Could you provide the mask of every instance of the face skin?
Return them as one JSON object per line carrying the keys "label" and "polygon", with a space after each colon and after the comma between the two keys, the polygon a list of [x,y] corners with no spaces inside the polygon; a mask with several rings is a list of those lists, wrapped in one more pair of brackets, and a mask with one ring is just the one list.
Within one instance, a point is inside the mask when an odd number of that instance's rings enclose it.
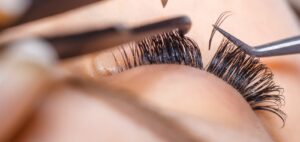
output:
{"label": "face skin", "polygon": [[[198,140],[208,141],[241,141],[245,139],[252,141],[272,141],[270,137],[262,126],[257,117],[248,105],[238,93],[226,83],[211,75],[203,71],[192,68],[173,65],[157,65],[138,68],[107,78],[114,87],[122,87],[131,92],[135,92],[131,96],[140,100],[145,104],[150,106],[185,129],[185,132],[190,132]],[[104,97],[97,97],[102,95],[91,93],[93,95],[87,95],[83,92],[71,87],[62,86],[53,93],[48,101],[44,103],[39,113],[36,114],[36,118],[30,125],[26,132],[20,137],[21,141],[29,141],[32,139],[36,141],[44,141],[50,138],[54,141],[78,141],[83,140],[100,141],[172,141],[172,139],[166,139],[162,136],[157,135],[157,132],[149,128],[149,124],[144,124],[142,120],[136,121],[137,112],[144,116],[143,112],[137,111],[130,112],[126,111],[127,106],[116,106],[112,107],[111,101]],[[159,74],[146,76],[144,74],[149,74],[152,72],[159,72]],[[111,137],[112,132],[119,137]],[[232,140],[232,136],[237,139]],[[214,137],[217,133],[218,137]]]}
{"label": "face skin", "polygon": [[[270,66],[275,75],[275,79],[285,90],[284,95],[286,99],[284,110],[288,116],[285,127],[281,129],[281,122],[276,116],[269,113],[255,113],[248,105],[237,91],[226,83],[209,73],[188,67],[172,65],[143,66],[103,78],[110,71],[115,71],[115,65],[109,51],[93,55],[89,55],[78,60],[68,61],[64,65],[67,69],[96,80],[103,79],[109,84],[118,88],[122,88],[133,93],[132,97],[136,98],[164,115],[172,118],[180,125],[199,139],[205,141],[273,141],[300,141],[298,122],[300,114],[296,109],[299,103],[299,90],[300,65],[294,60],[300,60],[298,56],[292,56],[264,59],[262,61]],[[168,6],[164,10],[159,0],[152,1],[146,0],[117,0],[106,2],[102,2],[80,10],[17,28],[19,35],[38,34],[42,35],[53,34],[59,29],[66,31],[83,30],[89,27],[101,27],[117,21],[125,21],[130,26],[136,25],[155,19],[163,19],[170,16],[179,15],[188,15],[193,21],[192,29],[187,35],[198,43],[206,64],[215,52],[221,36],[215,39],[212,51],[207,51],[209,35],[213,24],[221,13],[228,10],[232,11],[234,15],[224,22],[222,27],[251,45],[255,45],[299,34],[300,30],[296,19],[285,1],[266,0],[262,1],[233,0],[229,1],[221,0],[190,0],[183,2],[179,0],[169,0]],[[36,118],[26,132],[20,136],[20,140],[29,141],[33,139],[40,141],[50,138],[54,141],[61,141],[87,139],[105,141],[164,141],[161,137],[141,124],[132,120],[132,116],[124,115],[119,108],[112,107],[103,99],[98,99],[73,87],[68,86],[53,92],[50,99],[43,104]],[[13,30],[9,30],[1,36],[1,40],[7,40],[15,36]],[[119,137],[111,136],[110,132],[114,132]],[[77,17],[85,17],[85,21]],[[96,136],[95,133],[104,133]],[[91,13],[96,14],[90,17]],[[67,132],[64,138],[62,135]],[[82,137],[78,138],[80,133]]]}
{"label": "face skin", "polygon": [[[264,134],[264,131],[251,109],[239,94],[231,86],[212,75],[197,69],[175,65],[156,65],[152,66],[139,67],[135,69],[113,76],[109,80],[109,82],[117,86],[123,87],[135,93],[139,99],[145,100],[147,104],[156,106],[159,109],[166,109],[166,111],[174,112],[192,117],[198,118],[198,124],[205,125],[210,128],[203,132],[199,133],[202,138],[209,139],[222,140],[215,137],[206,138],[205,135],[211,135],[215,131],[217,131],[223,127],[241,136],[236,136],[241,138],[247,136],[252,137],[250,136],[260,137],[260,134]],[[227,133],[219,135],[227,140]],[[258,133],[248,130],[258,130]],[[267,140],[267,136],[261,139]],[[153,72],[157,72],[154,76]],[[217,128],[214,127],[216,124]]]}

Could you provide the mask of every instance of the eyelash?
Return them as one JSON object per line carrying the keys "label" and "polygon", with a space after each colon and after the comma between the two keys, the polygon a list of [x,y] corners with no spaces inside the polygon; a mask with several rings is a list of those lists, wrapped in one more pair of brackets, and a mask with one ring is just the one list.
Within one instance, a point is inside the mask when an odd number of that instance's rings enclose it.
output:
{"label": "eyelash", "polygon": [[[252,108],[254,110],[261,110],[270,112],[276,114],[285,124],[285,113],[280,109],[284,102],[282,94],[283,89],[276,85],[273,80],[273,74],[268,67],[261,63],[258,58],[252,57],[248,55],[226,39],[221,42],[216,53],[208,65],[204,68],[200,49],[196,43],[191,39],[185,36],[183,36],[176,30],[170,33],[166,33],[156,36],[147,38],[142,41],[135,43],[131,43],[129,47],[129,51],[122,47],[118,48],[118,52],[113,52],[116,64],[118,67],[120,72],[136,67],[144,65],[159,64],[177,64],[190,66],[211,73],[225,81],[237,90],[242,95]],[[219,25],[223,22],[222,18],[227,17],[225,14],[222,14],[215,25]],[[120,54],[122,58],[118,61],[116,53]],[[213,30],[211,40],[215,32]]]}
{"label": "eyelash", "polygon": [[206,68],[205,68],[207,72],[211,73],[222,79],[235,88],[245,99],[254,110],[263,110],[271,112],[275,114],[282,120],[284,125],[285,119],[285,113],[280,109],[284,102],[284,97],[282,96],[283,88],[279,87],[273,80],[273,74],[269,68],[265,65],[261,63],[259,59],[248,55],[243,51],[232,43],[227,40],[228,39],[223,39],[215,55],[211,61]]}
{"label": "eyelash", "polygon": [[125,66],[120,66],[119,60],[117,60],[114,54],[116,64],[119,68],[119,72],[120,72],[139,66],[143,65],[160,64],[178,64],[185,65],[201,69],[203,69],[202,56],[197,44],[194,41],[187,37],[182,37],[178,31],[174,31],[170,33],[165,33],[155,37],[151,37],[144,40],[140,42],[131,44],[129,48],[130,48],[130,52],[126,51],[124,47],[119,48],[119,53],[121,53],[122,59],[122,64]]}

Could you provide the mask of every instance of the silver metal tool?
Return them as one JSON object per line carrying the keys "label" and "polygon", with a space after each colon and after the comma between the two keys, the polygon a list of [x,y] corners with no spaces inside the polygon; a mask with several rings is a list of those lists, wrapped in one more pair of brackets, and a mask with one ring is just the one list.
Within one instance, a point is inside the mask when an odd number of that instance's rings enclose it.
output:
{"label": "silver metal tool", "polygon": [[[103,50],[106,49],[115,47],[119,45],[133,41],[138,41],[150,36],[154,36],[163,33],[172,31],[178,29],[182,35],[186,34],[191,28],[191,21],[189,17],[185,16],[178,16],[180,17],[171,18],[166,20],[160,21],[131,28],[121,24],[114,25],[110,27],[104,29],[84,32],[85,33],[80,33],[76,34],[52,37],[48,38],[43,38],[50,43],[57,52],[60,59],[63,59],[72,57]],[[0,47],[1,50],[1,44]]]}
{"label": "silver metal tool", "polygon": [[267,57],[285,55],[296,54],[300,54],[300,36],[291,37],[291,38],[284,39],[270,43],[258,46],[255,46],[253,47],[240,40],[234,36],[230,34],[224,30],[217,26],[213,25],[215,30],[216,30],[222,34],[224,36],[230,41],[240,48],[242,49],[248,54],[252,56],[259,57]]}

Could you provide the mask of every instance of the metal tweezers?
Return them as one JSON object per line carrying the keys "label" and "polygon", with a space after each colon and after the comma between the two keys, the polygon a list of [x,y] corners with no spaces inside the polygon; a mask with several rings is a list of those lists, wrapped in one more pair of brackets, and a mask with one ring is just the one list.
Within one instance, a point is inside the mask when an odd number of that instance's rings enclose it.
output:
{"label": "metal tweezers", "polygon": [[80,55],[94,52],[99,51],[117,46],[123,44],[133,41],[139,41],[144,39],[147,37],[154,36],[162,33],[169,32],[177,29],[182,35],[186,34],[190,30],[191,26],[191,21],[188,17],[184,16],[180,16],[178,17],[172,18],[165,20],[153,23],[143,25],[131,28],[125,26],[121,24],[114,25],[110,27],[104,29],[87,32],[65,36],[50,38],[45,38],[45,40],[52,44],[54,48],[57,52],[60,59],[63,59]]}
{"label": "metal tweezers", "polygon": [[[191,21],[189,17],[185,16],[181,16],[172,18],[156,22],[135,27],[131,28],[126,26],[122,24],[118,24],[110,26],[106,28],[97,30],[89,31],[68,35],[41,38],[50,43],[54,49],[57,53],[60,59],[64,59],[94,52],[101,51],[106,49],[115,47],[133,41],[139,41],[149,37],[164,33],[173,31],[174,30],[178,30],[181,35],[185,34],[190,30],[191,26]],[[9,43],[4,44],[6,45],[0,45],[0,49],[1,48],[5,49]]]}
{"label": "metal tweezers", "polygon": [[222,34],[224,36],[230,41],[243,50],[248,54],[251,56],[260,57],[269,57],[274,56],[287,55],[300,53],[300,36],[291,37],[286,39],[278,40],[280,41],[275,41],[270,43],[252,47],[234,36],[230,34],[224,30],[217,26],[213,25],[215,30],[216,30]]}

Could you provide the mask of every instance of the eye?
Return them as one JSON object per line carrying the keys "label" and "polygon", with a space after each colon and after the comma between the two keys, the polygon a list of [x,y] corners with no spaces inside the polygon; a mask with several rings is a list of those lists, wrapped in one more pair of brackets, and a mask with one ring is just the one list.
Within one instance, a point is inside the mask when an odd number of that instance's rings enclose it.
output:
{"label": "eye", "polygon": [[[121,47],[117,50],[113,52],[114,58],[118,68],[118,72],[122,72],[138,66],[157,64],[175,64],[188,66],[196,68],[200,70],[204,70],[212,74],[225,81],[238,91],[254,110],[259,111],[267,111],[275,114],[282,120],[284,125],[285,119],[285,113],[280,109],[284,102],[284,99],[282,95],[282,88],[275,84],[273,80],[273,74],[267,66],[260,62],[259,58],[251,57],[232,43],[225,39],[223,39],[211,61],[204,67],[199,46],[191,38],[181,35],[176,29],[173,32],[165,33],[155,36],[147,38],[139,42],[132,43],[125,47]],[[226,14],[221,14],[215,25],[219,25],[227,18]],[[210,43],[215,31],[212,31]]]}

